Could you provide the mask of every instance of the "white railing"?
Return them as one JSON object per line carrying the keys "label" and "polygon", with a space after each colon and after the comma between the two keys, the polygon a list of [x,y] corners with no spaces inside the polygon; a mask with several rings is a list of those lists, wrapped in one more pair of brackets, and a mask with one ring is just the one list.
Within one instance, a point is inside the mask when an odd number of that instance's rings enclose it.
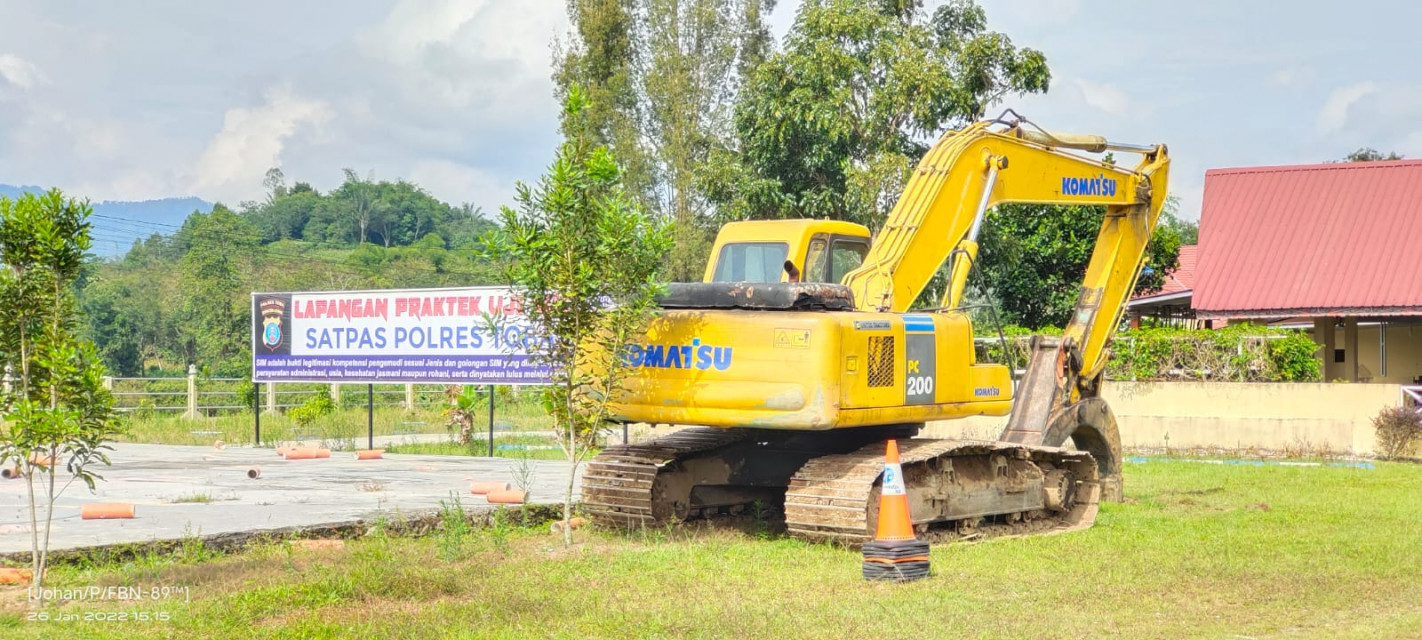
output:
{"label": "white railing", "polygon": [[1400,387],[1400,397],[1399,402],[1400,406],[1409,407],[1422,414],[1422,385],[1404,385]]}

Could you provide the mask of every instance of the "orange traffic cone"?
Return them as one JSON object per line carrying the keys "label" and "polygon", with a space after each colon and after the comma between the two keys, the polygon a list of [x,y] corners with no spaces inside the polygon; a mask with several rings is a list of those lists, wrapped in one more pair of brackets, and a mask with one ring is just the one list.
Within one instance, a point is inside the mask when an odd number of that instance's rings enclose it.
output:
{"label": "orange traffic cone", "polygon": [[880,580],[907,581],[927,577],[930,569],[928,542],[915,539],[907,494],[896,440],[887,440],[884,472],[882,476],[880,500],[875,540],[862,546],[863,562],[862,573],[866,580]]}

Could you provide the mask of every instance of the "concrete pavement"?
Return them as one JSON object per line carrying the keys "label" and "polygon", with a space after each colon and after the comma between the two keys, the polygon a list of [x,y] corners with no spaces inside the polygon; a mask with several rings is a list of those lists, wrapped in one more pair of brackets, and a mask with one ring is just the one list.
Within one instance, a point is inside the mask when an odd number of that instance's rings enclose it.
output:
{"label": "concrete pavement", "polygon": [[[521,464],[530,474],[529,503],[561,503],[568,470],[567,462],[450,456],[387,454],[383,460],[357,461],[351,451],[334,451],[329,459],[285,461],[269,448],[225,448],[132,444],[117,444],[111,456],[114,465],[94,469],[105,478],[92,494],[82,482],[74,482],[57,501],[50,548],[54,550],[214,535],[350,522],[438,509],[441,501],[457,495],[466,510],[488,509],[488,502],[467,490],[470,481],[505,481],[518,484]],[[24,480],[0,480],[0,553],[27,552],[30,548],[29,519]],[[84,503],[123,502],[136,504],[134,520],[81,520],[80,509]],[[259,479],[249,479],[246,472],[254,467],[262,470]],[[61,483],[69,477],[62,471]]]}

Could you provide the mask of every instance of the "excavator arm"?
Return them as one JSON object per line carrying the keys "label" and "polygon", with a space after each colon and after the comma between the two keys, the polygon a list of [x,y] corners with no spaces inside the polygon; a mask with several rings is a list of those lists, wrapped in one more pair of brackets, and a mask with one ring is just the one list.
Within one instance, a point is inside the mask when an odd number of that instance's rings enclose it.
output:
{"label": "excavator arm", "polygon": [[[1017,384],[1013,410],[1001,439],[1024,444],[1060,445],[1070,438],[1080,449],[1092,451],[1102,465],[1102,478],[1116,478],[1116,486],[1106,486],[1107,498],[1119,494],[1119,436],[1109,409],[1099,398],[1099,383],[1109,355],[1108,346],[1146,259],[1145,252],[1166,197],[1169,161],[1165,145],[1118,144],[1097,136],[1050,134],[1015,116],[982,122],[944,136],[930,149],[916,169],[863,264],[844,278],[861,310],[906,312],[945,260],[953,260],[943,307],[960,307],[964,284],[977,252],[977,235],[989,210],[1002,202],[1100,206],[1107,208],[1071,319],[1059,339],[1035,337],[1026,374]],[[1139,161],[1131,170],[1069,151],[1139,153]]]}

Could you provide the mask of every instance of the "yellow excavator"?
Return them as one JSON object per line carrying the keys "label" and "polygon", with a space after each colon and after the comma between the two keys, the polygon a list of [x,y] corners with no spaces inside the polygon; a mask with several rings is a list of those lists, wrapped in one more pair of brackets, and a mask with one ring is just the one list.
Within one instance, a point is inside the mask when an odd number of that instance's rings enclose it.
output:
{"label": "yellow excavator", "polygon": [[[861,225],[824,219],[733,222],[719,232],[702,283],[671,284],[644,338],[627,350],[623,362],[634,369],[614,409],[617,421],[690,426],[641,443],[607,447],[589,463],[582,478],[582,505],[597,521],[618,526],[635,526],[743,511],[753,506],[783,509],[787,531],[796,537],[859,543],[873,533],[886,438],[898,438],[915,527],[958,534],[1029,533],[1090,527],[1101,501],[1121,498],[1120,445],[1115,418],[1100,393],[1109,344],[1145,261],[1145,252],[1166,196],[1169,159],[1164,145],[1122,144],[1096,136],[1051,133],[1011,112],[944,135],[924,156],[876,238]],[[1006,365],[978,362],[963,292],[986,214],[1000,202],[1105,206],[1106,212],[1070,323],[1059,338],[1033,337],[1026,370],[1016,380]],[[1008,416],[999,440],[913,439],[926,422],[973,416]],[[939,307],[909,310],[947,260],[949,277]],[[1090,155],[1108,152],[1139,154],[1139,162],[1130,170]]]}

